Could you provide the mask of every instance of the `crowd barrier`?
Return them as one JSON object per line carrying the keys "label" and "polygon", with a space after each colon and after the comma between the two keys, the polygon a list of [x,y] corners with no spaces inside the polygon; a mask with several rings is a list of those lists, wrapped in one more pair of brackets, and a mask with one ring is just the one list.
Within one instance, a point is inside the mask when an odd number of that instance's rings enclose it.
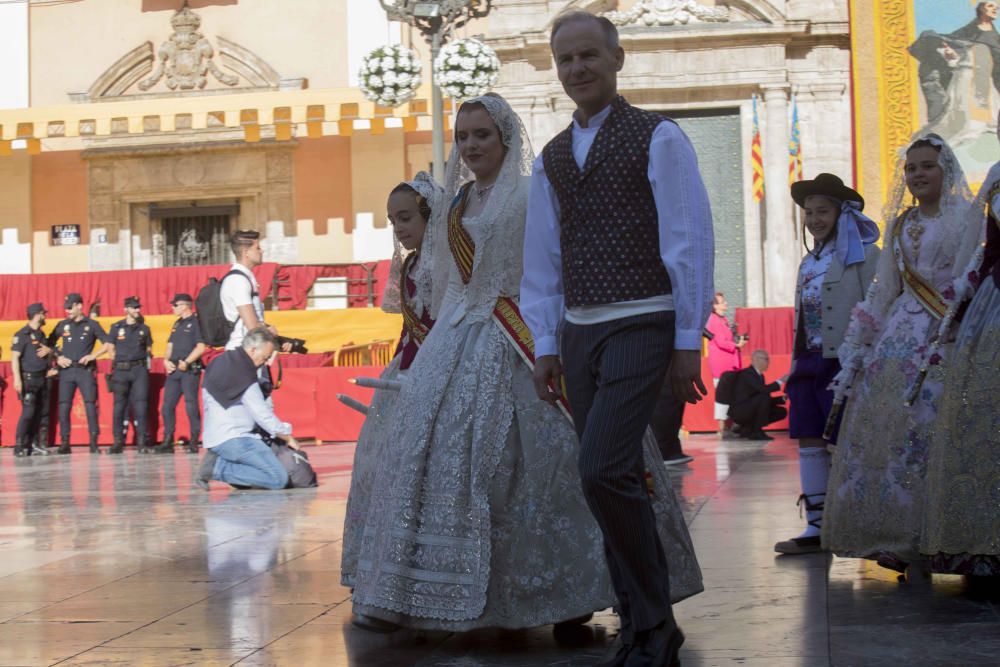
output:
{"label": "crowd barrier", "polygon": [[[293,422],[297,437],[326,441],[355,441],[363,420],[362,415],[342,405],[336,398],[337,393],[347,394],[368,404],[372,391],[352,384],[347,380],[359,376],[377,376],[392,354],[400,323],[399,316],[387,315],[376,309],[349,309],[337,311],[294,311],[269,313],[268,317],[281,331],[307,339],[315,349],[337,350],[306,355],[283,355],[283,385],[274,395],[276,410],[283,420]],[[743,348],[744,366],[748,365],[751,351],[758,348],[767,349],[772,357],[767,379],[772,381],[786,374],[791,364],[791,309],[737,309],[736,318],[738,332],[751,334],[750,343]],[[20,406],[10,381],[10,363],[4,361],[0,366],[0,445],[13,447]],[[688,432],[714,432],[718,427],[713,415],[714,390],[706,359],[702,359],[702,376],[709,392],[707,399],[686,408],[683,426]],[[165,376],[161,359],[154,359],[151,366],[150,429],[162,438],[160,407]],[[110,362],[102,359],[99,363],[99,411],[102,444],[110,444],[113,397],[106,391],[103,375],[110,367]],[[88,440],[86,420],[82,401],[78,393],[72,408],[72,444],[86,444]],[[189,433],[182,399],[178,405],[176,437]],[[56,394],[53,390],[51,438],[56,438]],[[8,340],[13,331],[4,331],[0,322],[0,340]],[[773,430],[787,428],[787,419],[768,427]],[[165,344],[165,336],[154,331],[154,338],[161,347]],[[354,346],[351,340],[374,341]],[[315,345],[316,340],[337,342]]]}

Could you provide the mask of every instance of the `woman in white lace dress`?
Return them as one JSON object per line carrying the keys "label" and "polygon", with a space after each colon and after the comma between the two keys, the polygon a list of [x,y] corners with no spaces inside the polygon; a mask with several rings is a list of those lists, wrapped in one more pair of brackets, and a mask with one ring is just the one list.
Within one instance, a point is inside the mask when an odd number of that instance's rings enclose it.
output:
{"label": "woman in white lace dress", "polygon": [[[465,102],[459,110],[446,192],[457,193],[448,216],[446,247],[437,257],[433,281],[436,323],[402,384],[392,438],[398,449],[383,461],[372,484],[370,509],[362,534],[353,598],[355,612],[372,628],[371,620],[417,628],[461,631],[484,627],[524,628],[582,618],[612,605],[615,599],[606,568],[601,534],[584,500],[577,470],[577,437],[566,415],[535,397],[531,369],[522,354],[532,346],[525,327],[518,327],[517,299],[522,272],[522,249],[532,153],[519,118],[501,97],[488,95]],[[647,456],[648,480],[671,568],[671,589],[679,600],[701,591],[701,577],[687,530],[665,471],[650,440]],[[458,191],[463,165],[475,176]]]}
{"label": "woman in white lace dress", "polygon": [[[388,282],[383,296],[382,309],[386,312],[403,314],[403,326],[395,355],[380,377],[384,380],[395,381],[409,370],[419,349],[434,323],[431,317],[431,274],[434,263],[435,234],[440,231],[429,224],[434,218],[433,213],[446,205],[443,189],[425,172],[419,172],[412,181],[400,183],[389,195],[387,203],[388,218],[393,227],[395,244]],[[361,531],[365,524],[370,504],[370,491],[378,467],[385,458],[392,427],[398,393],[390,389],[379,389],[375,393],[357,441],[345,518],[341,568],[341,580],[344,586],[353,586]]]}
{"label": "woman in white lace dress", "polygon": [[[936,418],[942,386],[940,366],[933,366],[911,406],[904,403],[919,374],[922,358],[952,297],[952,271],[972,195],[955,154],[939,136],[931,134],[912,143],[906,152],[893,203],[878,271],[866,298],[855,310],[840,355],[844,373],[857,370],[837,444],[827,492],[822,535],[823,545],[840,556],[874,558],[882,565],[901,572],[913,564],[920,572],[926,568],[919,554],[929,437]],[[917,201],[911,208],[903,204],[907,189]]]}

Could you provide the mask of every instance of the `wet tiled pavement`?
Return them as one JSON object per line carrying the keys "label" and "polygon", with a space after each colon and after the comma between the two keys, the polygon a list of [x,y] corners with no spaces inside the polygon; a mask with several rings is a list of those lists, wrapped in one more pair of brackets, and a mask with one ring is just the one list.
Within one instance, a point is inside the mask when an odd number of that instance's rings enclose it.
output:
{"label": "wet tiled pavement", "polygon": [[[555,638],[550,627],[530,631],[372,635],[351,626],[349,591],[339,585],[340,538],[353,452],[351,445],[326,445],[308,450],[321,478],[320,489],[270,493],[231,491],[218,484],[207,494],[191,486],[197,459],[190,455],[98,457],[79,449],[71,456],[16,460],[8,448],[0,452],[0,666],[55,665],[253,665],[413,667],[585,666],[612,652],[618,621],[607,611],[569,636]],[[910,586],[874,565],[824,556],[775,557],[772,544],[801,530],[794,502],[798,487],[796,449],[786,438],[763,444],[693,436],[684,445],[696,462],[671,471],[685,508],[705,576],[706,592],[677,606],[676,613],[688,639],[682,654],[684,667],[730,666],[779,667],[834,665],[1000,665],[1000,615],[996,604],[955,577],[936,577],[932,585]]]}

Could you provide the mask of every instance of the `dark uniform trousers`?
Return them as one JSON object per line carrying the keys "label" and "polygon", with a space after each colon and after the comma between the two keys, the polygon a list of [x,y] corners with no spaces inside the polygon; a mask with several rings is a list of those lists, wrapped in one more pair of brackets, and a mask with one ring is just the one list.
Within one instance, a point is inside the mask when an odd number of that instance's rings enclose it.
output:
{"label": "dark uniform trousers", "polygon": [[580,442],[579,467],[585,498],[603,532],[605,551],[618,600],[624,638],[630,641],[634,632],[649,630],[666,620],[673,623],[667,561],[656,530],[655,519],[645,482],[642,441],[667,370],[674,342],[674,312],[656,312],[590,325],[564,324],[561,353],[569,401]]}
{"label": "dark uniform trousers", "polygon": [[191,430],[190,437],[193,444],[200,439],[201,428],[198,395],[201,370],[180,371],[179,369],[168,375],[165,383],[162,408],[162,415],[164,427],[165,442],[171,439],[175,433],[176,421],[176,408],[182,393],[185,400],[185,406]]}
{"label": "dark uniform trousers", "polygon": [[97,406],[97,385],[94,372],[89,368],[77,366],[62,368],[59,372],[59,412],[60,434],[63,441],[68,443],[71,431],[70,416],[73,398],[78,387],[83,398],[87,417],[89,435],[96,437],[99,433],[99,428]]}
{"label": "dark uniform trousers", "polygon": [[[116,442],[120,440],[124,441],[127,437],[129,408],[136,425],[135,429],[136,439],[142,441],[148,437],[147,422],[149,387],[149,372],[145,359],[127,369],[118,367],[122,362],[116,362],[112,377],[112,383],[114,395],[113,414],[114,436]],[[123,362],[126,364],[137,362]]]}
{"label": "dark uniform trousers", "polygon": [[30,372],[22,371],[22,392],[20,398],[22,409],[16,430],[16,440],[29,445],[31,437],[38,436],[37,444],[43,447],[48,446],[48,427],[50,408],[50,380],[46,376],[46,371]]}

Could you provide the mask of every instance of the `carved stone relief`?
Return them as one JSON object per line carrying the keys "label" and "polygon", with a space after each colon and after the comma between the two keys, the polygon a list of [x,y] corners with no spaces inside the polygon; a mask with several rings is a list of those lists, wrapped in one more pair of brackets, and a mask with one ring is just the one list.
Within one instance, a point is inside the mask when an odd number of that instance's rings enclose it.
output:
{"label": "carved stone relief", "polygon": [[189,8],[186,3],[179,9],[170,20],[175,32],[163,43],[158,51],[159,63],[152,75],[138,84],[139,89],[145,91],[156,85],[165,74],[167,87],[171,90],[186,90],[201,89],[206,86],[209,73],[222,84],[234,87],[239,81],[239,77],[223,73],[214,62],[214,48],[199,30],[201,23],[201,18]]}
{"label": "carved stone relief", "polygon": [[631,25],[664,26],[703,22],[725,22],[730,20],[728,7],[711,7],[701,4],[695,0],[637,0],[636,4],[628,11],[611,11],[604,14],[612,23],[622,26]]}
{"label": "carved stone relief", "polygon": [[272,66],[248,49],[221,36],[215,36],[214,43],[200,31],[202,19],[185,4],[170,19],[173,32],[155,51],[152,42],[144,42],[124,55],[99,77],[86,93],[70,93],[70,99],[83,102],[140,95],[147,96],[174,95],[178,93],[195,94],[205,89],[212,80],[232,89],[299,89],[307,86],[307,80],[299,78],[282,79]]}

